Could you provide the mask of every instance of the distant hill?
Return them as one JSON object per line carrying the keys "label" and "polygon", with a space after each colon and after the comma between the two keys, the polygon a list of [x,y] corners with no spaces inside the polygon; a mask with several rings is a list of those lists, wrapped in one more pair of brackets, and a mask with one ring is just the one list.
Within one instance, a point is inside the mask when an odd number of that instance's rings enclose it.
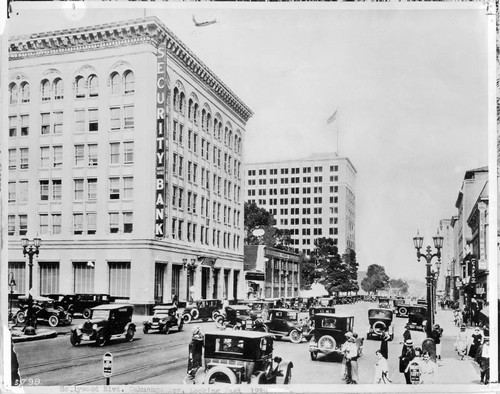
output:
{"label": "distant hill", "polygon": [[403,279],[406,280],[409,286],[409,290],[408,292],[410,297],[425,297],[426,295],[426,285],[424,281],[412,279]]}

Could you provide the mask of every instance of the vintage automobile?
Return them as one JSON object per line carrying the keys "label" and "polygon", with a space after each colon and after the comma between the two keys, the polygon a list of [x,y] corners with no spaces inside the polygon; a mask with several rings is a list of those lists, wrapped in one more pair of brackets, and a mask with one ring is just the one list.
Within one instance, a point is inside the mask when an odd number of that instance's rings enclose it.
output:
{"label": "vintage automobile", "polygon": [[411,305],[411,304],[404,302],[397,302],[395,299],[394,304],[394,311],[397,317],[408,317],[408,314],[409,308]]}
{"label": "vintage automobile", "polygon": [[[61,307],[54,304],[54,300],[50,298],[34,296],[32,298],[33,302],[32,307],[32,313],[36,316],[37,320],[47,321],[51,327],[55,327],[59,325],[68,325],[72,323],[72,316]],[[15,318],[19,324],[25,324],[29,307],[29,297],[25,296],[21,296],[18,298],[19,304],[19,309],[16,313]]]}
{"label": "vintage automobile", "polygon": [[111,339],[124,337],[128,342],[132,342],[136,331],[136,326],[132,321],[132,317],[134,308],[131,304],[107,304],[95,307],[91,309],[91,315],[89,319],[71,330],[70,341],[73,346],[78,346],[83,341],[94,341],[100,347],[105,346]]}
{"label": "vintage automobile", "polygon": [[410,330],[420,330],[424,331],[427,323],[427,307],[420,305],[409,306],[408,319],[408,325]]}
{"label": "vintage automobile", "polygon": [[390,308],[390,299],[387,297],[379,297],[378,302],[378,307],[381,308]]}
{"label": "vintage automobile", "polygon": [[316,307],[311,307],[309,310],[309,317],[311,318],[317,313],[332,313],[334,314],[336,312],[335,307],[331,306],[331,307],[318,306]]}
{"label": "vintage automobile", "polygon": [[315,329],[311,333],[311,338],[309,344],[309,350],[311,359],[316,361],[318,354],[327,355],[340,352],[342,345],[347,341],[346,332],[353,332],[354,324],[354,316],[350,315],[343,315],[327,313],[318,313],[313,316]]}
{"label": "vintage automobile", "polygon": [[171,328],[177,326],[178,331],[182,331],[184,322],[182,318],[177,311],[177,307],[174,305],[158,305],[153,308],[154,314],[151,318],[143,322],[143,331],[146,335],[150,330],[158,330],[159,333],[169,334]]}
{"label": "vintage automobile", "polygon": [[252,319],[262,318],[263,320],[267,320],[269,316],[269,310],[273,308],[274,304],[274,302],[272,301],[258,300],[252,300],[247,303],[247,305],[251,308],[250,315]]}
{"label": "vintage automobile", "polygon": [[242,330],[258,328],[254,325],[260,326],[263,325],[263,320],[258,318],[253,320],[251,314],[251,309],[246,305],[231,305],[226,307],[224,312],[215,318],[215,323],[218,328],[233,328],[233,330]]}
{"label": "vintage automobile", "polygon": [[304,337],[310,333],[310,328],[308,323],[299,320],[299,311],[288,309],[271,309],[269,313],[269,319],[264,322],[265,327],[267,328],[267,332],[274,334],[276,339],[280,339],[283,337],[289,337],[292,343],[300,343]]}
{"label": "vintage automobile", "polygon": [[53,293],[45,295],[48,297],[54,299],[57,305],[61,306],[72,315],[81,313],[84,318],[89,318],[93,307],[104,304],[108,304],[111,302],[111,298],[109,294],[67,294]]}
{"label": "vintage automobile", "polygon": [[197,370],[193,380],[193,384],[240,384],[244,383],[251,384],[291,384],[293,362],[285,361],[278,357],[273,357],[273,336],[266,333],[247,331],[219,331],[205,334],[204,351],[204,365]]}
{"label": "vintage automobile", "polygon": [[222,305],[222,301],[217,299],[206,299],[202,300],[198,300],[192,303],[187,305],[183,311],[182,316],[184,323],[189,323],[193,320],[201,319],[205,321],[211,319],[215,321],[216,317],[221,314]]}
{"label": "vintage automobile", "polygon": [[334,306],[337,302],[336,298],[334,297],[323,297],[318,299],[319,306]]}
{"label": "vintage automobile", "polygon": [[380,338],[384,335],[384,331],[389,333],[391,342],[394,338],[394,325],[392,324],[393,318],[393,313],[391,310],[384,308],[374,308],[368,310],[369,330],[368,328],[367,339]]}
{"label": "vintage automobile", "polygon": [[417,298],[416,304],[418,305],[422,305],[426,306],[427,304],[427,300],[424,298],[419,298],[418,300]]}

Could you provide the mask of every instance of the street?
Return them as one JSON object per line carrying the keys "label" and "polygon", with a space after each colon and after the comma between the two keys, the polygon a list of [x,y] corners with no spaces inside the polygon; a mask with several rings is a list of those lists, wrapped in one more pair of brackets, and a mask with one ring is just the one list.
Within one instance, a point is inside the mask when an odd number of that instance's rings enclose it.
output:
{"label": "street", "polygon": [[[137,325],[137,331],[132,344],[122,339],[113,340],[109,345],[101,348],[92,343],[83,343],[77,347],[71,346],[69,338],[69,327],[58,327],[58,338],[14,344],[19,358],[21,377],[25,380],[24,384],[48,386],[63,385],[102,385],[106,383],[102,373],[102,361],[104,353],[109,352],[113,355],[113,373],[110,381],[111,385],[126,384],[182,384],[186,373],[188,346],[193,326],[199,324],[203,333],[217,330],[213,322],[188,323],[180,333],[173,329],[169,335],[160,334],[155,331],[148,334],[142,333],[142,317],[137,316],[133,318]],[[341,379],[341,357],[324,358],[320,356],[317,361],[312,361],[309,355],[308,344],[305,340],[299,344],[294,344],[286,339],[275,341],[274,355],[293,362],[292,383],[299,384],[345,384]],[[453,346],[456,329],[453,324],[451,311],[438,311],[436,321],[444,328],[443,345],[443,358],[435,383],[478,384],[479,378],[477,367],[470,359],[459,361]],[[389,377],[394,384],[404,384],[404,376],[398,372],[398,357],[401,352],[402,333],[407,319],[394,317],[395,337],[389,344]],[[380,346],[379,340],[364,340],[363,356],[359,360],[359,384],[373,384],[374,366],[376,361],[375,352]],[[337,313],[351,314],[355,317],[354,330],[362,337],[366,337],[368,327],[367,310],[377,306],[376,303],[361,302],[351,305],[336,305]],[[425,337],[424,332],[412,331],[412,338],[417,348]],[[75,319],[74,323],[79,324],[84,319]]]}

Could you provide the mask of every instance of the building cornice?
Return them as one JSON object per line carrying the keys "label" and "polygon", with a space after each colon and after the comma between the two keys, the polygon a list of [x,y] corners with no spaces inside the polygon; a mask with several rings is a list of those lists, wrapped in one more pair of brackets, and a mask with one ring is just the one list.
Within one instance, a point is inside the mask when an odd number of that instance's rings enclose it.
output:
{"label": "building cornice", "polygon": [[145,18],[79,28],[66,29],[33,34],[26,36],[17,36],[9,38],[9,60],[13,61],[22,59],[70,53],[104,49],[148,43],[157,48],[160,43],[166,42],[168,54],[174,58],[190,71],[210,90],[230,108],[246,123],[253,113],[247,105],[232,91],[174,34],[156,17]]}

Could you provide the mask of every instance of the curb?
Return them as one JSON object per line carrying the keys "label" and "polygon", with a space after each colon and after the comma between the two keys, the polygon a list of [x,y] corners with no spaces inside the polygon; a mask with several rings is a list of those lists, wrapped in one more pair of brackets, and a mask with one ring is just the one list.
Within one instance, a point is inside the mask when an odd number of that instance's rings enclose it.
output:
{"label": "curb", "polygon": [[34,335],[31,335],[11,336],[13,344],[14,343],[32,341],[53,338],[57,337],[57,332],[52,330],[40,330],[45,332],[42,333]]}

